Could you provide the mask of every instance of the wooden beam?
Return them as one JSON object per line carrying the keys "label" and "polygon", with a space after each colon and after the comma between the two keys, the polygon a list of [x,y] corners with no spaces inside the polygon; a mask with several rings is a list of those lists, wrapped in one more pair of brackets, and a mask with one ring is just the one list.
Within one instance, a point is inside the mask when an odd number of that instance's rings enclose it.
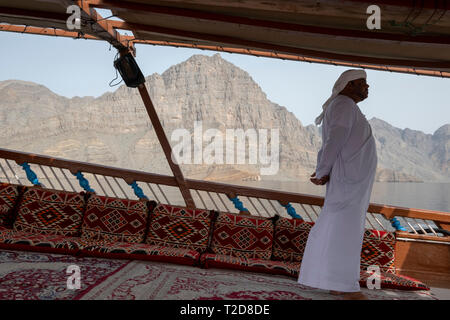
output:
{"label": "wooden beam", "polygon": [[415,234],[404,231],[395,231],[396,237],[398,239],[402,239],[405,241],[409,241],[418,242],[423,241],[421,242],[434,241],[439,241],[448,245],[450,245],[450,236],[437,237],[433,235],[421,234]]}
{"label": "wooden beam", "polygon": [[143,44],[192,48],[202,50],[207,50],[241,54],[286,60],[299,61],[312,63],[329,64],[358,68],[371,69],[379,71],[386,71],[410,74],[431,76],[436,77],[450,78],[450,72],[446,72],[431,70],[413,68],[384,66],[369,64],[352,63],[326,59],[312,58],[300,55],[272,52],[274,51],[269,51],[250,49],[223,46],[203,45],[197,44],[166,41],[147,40],[135,39],[131,41],[135,44]]}
{"label": "wooden beam", "polygon": [[269,28],[279,30],[318,34],[323,35],[330,35],[342,37],[386,40],[395,41],[404,41],[416,43],[450,44],[450,37],[446,36],[428,35],[418,35],[396,34],[377,31],[367,31],[343,29],[296,24],[277,21],[273,21],[229,15],[203,11],[173,7],[114,0],[88,0],[90,6],[109,9],[119,8],[134,11],[141,13],[143,12],[161,14],[172,16],[221,22],[240,25],[244,25],[262,28]]}
{"label": "wooden beam", "polygon": [[122,42],[120,34],[114,29],[110,23],[112,21],[105,20],[94,8],[90,8],[87,2],[82,0],[77,0],[77,5],[80,6],[82,17],[89,22],[82,24],[82,31],[86,33],[102,39],[108,41],[112,45],[118,50],[121,51],[128,50],[127,43]]}
{"label": "wooden beam", "polygon": [[75,174],[78,171],[85,172],[107,176],[122,178],[128,183],[132,183],[134,181],[140,181],[177,187],[176,180],[172,177],[164,175],[143,172],[134,170],[124,169],[78,161],[59,158],[11,150],[0,148],[0,158],[14,160],[17,164],[21,164],[25,162],[36,164],[64,169],[68,169],[70,172]]}
{"label": "wooden beam", "polygon": [[434,220],[446,223],[450,223],[450,213],[446,212],[432,211],[434,210],[416,209],[408,208],[391,206],[379,204],[373,204],[373,203],[369,205],[368,212],[375,213],[379,213],[384,215],[388,219],[398,216],[428,220]]}
{"label": "wooden beam", "polygon": [[[90,22],[82,26],[81,31],[86,35],[91,35],[89,36],[84,36],[84,38],[106,40],[119,50],[128,50],[135,54],[133,45],[130,37],[123,37],[111,26],[109,21],[104,19],[95,10],[90,8],[86,1],[78,0],[76,4],[80,7],[83,19],[81,20]],[[4,7],[0,6],[0,15],[15,16],[21,17],[34,18],[47,21],[52,20],[65,23],[69,16],[66,12],[61,13],[57,12],[53,12]],[[71,31],[59,31],[57,32],[62,36],[68,36],[73,37]],[[33,29],[33,31],[27,33],[51,35],[45,31],[43,32],[37,29]],[[6,31],[3,27],[3,31],[20,32],[24,31],[15,31],[15,26]]]}
{"label": "wooden beam", "polygon": [[161,124],[158,116],[151,99],[145,84],[143,84],[138,87],[140,94],[157,136],[164,153],[174,176],[187,207],[194,209],[195,205],[192,196],[179,166],[172,159],[172,149]]}
{"label": "wooden beam", "polygon": [[402,7],[422,9],[431,9],[450,10],[450,2],[443,0],[424,0],[420,1],[406,0],[394,0],[396,1],[388,0],[379,0],[375,1],[367,0],[346,0],[352,2],[364,3],[368,5],[374,4],[381,5],[385,5]]}
{"label": "wooden beam", "polygon": [[0,31],[1,31],[32,34],[49,36],[66,37],[80,39],[103,40],[94,36],[86,34],[79,32],[68,31],[60,29],[54,28],[35,27],[25,26],[21,26],[6,24],[0,24]]}
{"label": "wooden beam", "polygon": [[[386,71],[411,74],[446,78],[450,78],[450,72],[446,72],[413,68],[384,66],[344,62],[332,60],[306,57],[299,55],[279,53],[268,51],[230,47],[206,45],[202,45],[187,43],[165,41],[143,40],[137,39],[133,36],[127,36],[121,35],[121,40],[128,48],[133,48],[132,52],[135,56],[134,44],[142,44],[163,46],[182,47],[198,49],[249,55],[262,57],[305,62],[336,65],[358,68],[371,69],[381,71]],[[41,35],[50,36],[66,37],[77,39],[104,40],[92,35],[86,34],[54,28],[49,28],[4,24],[0,24],[0,31]]]}
{"label": "wooden beam", "polygon": [[54,20],[59,22],[68,20],[69,15],[66,13],[51,12],[45,11],[31,10],[15,8],[7,7],[0,7],[0,15],[16,16],[23,17],[36,18],[50,20]]}
{"label": "wooden beam", "polygon": [[246,48],[252,48],[291,54],[301,55],[316,58],[329,59],[347,62],[366,63],[370,64],[406,67],[417,67],[435,69],[450,69],[450,62],[436,62],[412,60],[396,59],[380,58],[331,53],[319,51],[269,43],[213,34],[194,32],[183,30],[158,26],[154,25],[130,23],[119,21],[109,21],[114,28],[126,30],[132,30],[133,32],[140,31],[181,37],[196,40],[208,41],[213,43],[238,46]]}

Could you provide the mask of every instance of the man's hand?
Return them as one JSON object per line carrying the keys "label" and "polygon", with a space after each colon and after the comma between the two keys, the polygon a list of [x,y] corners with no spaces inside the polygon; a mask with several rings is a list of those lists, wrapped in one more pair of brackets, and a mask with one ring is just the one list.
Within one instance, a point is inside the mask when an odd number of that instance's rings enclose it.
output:
{"label": "man's hand", "polygon": [[326,175],[319,179],[316,176],[316,172],[314,172],[311,176],[310,181],[313,183],[317,185],[322,185],[326,184],[329,180],[330,179],[329,175]]}

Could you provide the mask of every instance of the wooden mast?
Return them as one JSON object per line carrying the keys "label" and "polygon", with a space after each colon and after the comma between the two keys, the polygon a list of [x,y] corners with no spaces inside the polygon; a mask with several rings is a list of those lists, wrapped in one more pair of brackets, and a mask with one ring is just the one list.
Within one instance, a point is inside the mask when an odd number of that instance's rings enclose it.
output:
{"label": "wooden mast", "polygon": [[173,174],[177,182],[179,188],[187,207],[190,208],[195,208],[195,204],[189,189],[183,175],[179,165],[175,163],[172,159],[172,150],[168,140],[162,126],[147,89],[144,82],[138,88],[142,99],[155,131],[159,141],[161,145],[165,155]]}

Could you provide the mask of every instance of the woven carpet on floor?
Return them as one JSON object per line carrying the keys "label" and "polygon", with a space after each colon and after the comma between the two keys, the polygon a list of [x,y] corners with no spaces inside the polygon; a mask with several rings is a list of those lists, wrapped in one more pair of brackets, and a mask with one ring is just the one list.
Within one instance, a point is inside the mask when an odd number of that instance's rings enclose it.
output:
{"label": "woven carpet on floor", "polygon": [[[329,295],[326,291],[309,288],[298,284],[294,278],[222,269],[203,269],[194,267],[156,262],[73,257],[68,255],[63,255],[0,250],[0,299],[6,300],[21,299],[49,299],[116,300],[145,300],[150,299],[163,300],[208,300],[212,299],[241,300],[282,300],[339,299]],[[432,300],[437,299],[430,291],[371,290],[361,289],[371,299]],[[66,270],[69,265],[79,265],[81,273],[81,290],[71,290],[67,288],[67,277]]]}
{"label": "woven carpet on floor", "polygon": [[[129,262],[124,260],[103,259],[93,258],[78,258],[74,256],[32,252],[0,250],[0,300],[69,300],[76,299],[85,292],[93,288],[124,267]],[[77,265],[80,269],[80,282],[81,286],[79,290],[68,289],[67,285],[67,281],[72,273],[67,274],[67,268],[72,265]]]}
{"label": "woven carpet on floor", "polygon": [[[235,299],[244,300],[282,300],[339,299],[329,295],[328,291],[313,289],[298,284],[295,279],[283,276],[277,276],[223,269],[202,269],[194,267],[154,262],[133,261],[99,285],[87,292],[81,299],[135,299],[140,300],[155,299],[160,300],[164,299],[171,300],[207,300],[220,299],[231,300]],[[428,291],[373,290],[361,289],[370,299],[378,300],[395,299],[410,300],[437,299]]]}

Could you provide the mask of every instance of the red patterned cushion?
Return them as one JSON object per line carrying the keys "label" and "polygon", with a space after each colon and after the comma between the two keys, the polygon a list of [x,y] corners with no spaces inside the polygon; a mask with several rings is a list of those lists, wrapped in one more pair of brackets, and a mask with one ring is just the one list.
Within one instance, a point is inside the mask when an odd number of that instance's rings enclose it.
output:
{"label": "red patterned cushion", "polygon": [[[310,230],[314,224],[313,222],[306,222],[301,219],[293,219],[280,217],[276,222],[275,227],[273,251],[273,256],[274,260],[289,261],[296,261],[301,262],[304,251]],[[361,254],[361,270],[366,270],[371,265],[375,265],[379,266],[382,272],[386,272],[395,273],[394,259],[395,241],[395,233],[376,230],[366,229],[364,235]]]}
{"label": "red patterned cushion", "polygon": [[11,245],[11,249],[15,249],[14,245],[20,245],[24,246],[39,247],[43,247],[65,249],[69,249],[76,250],[80,248],[77,245],[77,241],[78,237],[68,237],[61,235],[44,234],[24,232],[20,231],[15,231],[11,229],[0,228],[0,243],[3,244],[2,248],[8,248],[4,245]]}
{"label": "red patterned cushion", "polygon": [[255,259],[244,257],[235,257],[227,255],[207,254],[203,254],[200,259],[200,264],[206,268],[214,268],[212,267],[221,268],[234,269],[246,271],[260,272],[264,273],[285,275],[292,276],[297,276],[300,268],[300,262],[293,262],[277,261],[262,259]]}
{"label": "red patterned cushion", "polygon": [[144,241],[146,226],[147,226],[148,212],[147,201],[123,199],[95,195],[91,195],[88,201],[86,212],[84,216],[82,227],[82,238],[86,240],[104,240],[113,242],[116,241],[138,243]]}
{"label": "red patterned cushion", "polygon": [[394,233],[390,232],[376,230],[366,229],[364,235],[361,254],[361,270],[366,270],[370,265],[375,265],[379,266],[381,271],[384,272],[395,273],[394,258],[394,254],[396,238]]}
{"label": "red patterned cushion", "polygon": [[233,214],[229,213],[220,213],[218,216],[214,226],[213,237],[211,245],[211,249],[213,253],[237,257],[256,258],[269,260],[271,258],[273,237],[273,225],[272,221],[266,218]]}
{"label": "red patterned cushion", "polygon": [[19,186],[6,183],[0,183],[0,226],[12,227],[14,216],[14,209],[17,201],[19,197]]}
{"label": "red patterned cushion", "polygon": [[[234,257],[227,255],[203,254],[200,258],[200,264],[206,268],[223,268],[265,273],[286,275],[297,279],[301,264],[300,262],[276,261],[259,259],[254,259],[242,257]],[[419,290],[429,290],[428,286],[418,280],[402,275],[396,275],[391,273],[381,272],[380,279],[380,285],[381,289]],[[365,271],[360,271],[360,287],[367,287],[367,280],[371,274]]]}
{"label": "red patterned cushion", "polygon": [[147,236],[146,243],[150,244],[176,248],[188,248],[196,250],[200,253],[205,252],[208,247],[209,238],[214,212],[209,210],[195,209],[191,209],[163,204],[159,204],[153,211],[150,218],[150,224]]}
{"label": "red patterned cushion", "polygon": [[282,261],[301,262],[310,230],[314,224],[313,222],[307,222],[301,219],[294,219],[279,217],[275,224],[273,247],[273,259],[276,260]]}
{"label": "red patterned cushion", "polygon": [[31,187],[24,194],[18,210],[17,218],[13,226],[13,230],[33,233],[50,234],[56,234],[68,236],[79,236],[83,216],[84,202],[84,196],[81,194],[69,192],[54,190],[43,189],[38,187]]}
{"label": "red patterned cushion", "polygon": [[112,258],[130,259],[147,260],[194,265],[197,263],[200,257],[200,253],[195,250],[184,248],[174,248],[155,245],[151,245],[143,243],[110,242],[104,240],[96,241],[92,240],[88,241],[81,239],[78,242],[79,247],[82,248],[81,255],[101,257]]}
{"label": "red patterned cushion", "polygon": [[[389,289],[412,290],[431,290],[427,285],[416,279],[402,275],[394,274],[387,272],[381,272],[380,277],[380,285],[381,289]],[[366,271],[361,271],[360,276],[360,287],[367,287],[367,280],[372,274]],[[371,280],[368,281],[371,282]]]}

